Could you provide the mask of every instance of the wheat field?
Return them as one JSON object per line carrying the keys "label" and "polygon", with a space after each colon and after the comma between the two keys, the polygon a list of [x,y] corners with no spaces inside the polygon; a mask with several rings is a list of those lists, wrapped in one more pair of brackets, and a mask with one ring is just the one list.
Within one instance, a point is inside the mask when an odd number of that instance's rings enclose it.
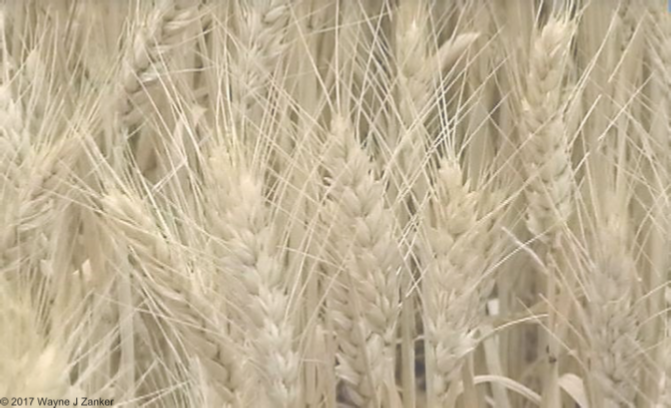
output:
{"label": "wheat field", "polygon": [[570,408],[671,407],[671,14],[664,0],[0,0],[0,399],[1,406],[68,406],[284,408]]}

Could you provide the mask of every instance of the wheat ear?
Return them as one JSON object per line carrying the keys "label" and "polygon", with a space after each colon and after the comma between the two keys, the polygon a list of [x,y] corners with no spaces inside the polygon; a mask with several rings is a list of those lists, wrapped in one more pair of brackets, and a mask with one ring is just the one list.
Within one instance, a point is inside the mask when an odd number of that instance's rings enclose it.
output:
{"label": "wheat ear", "polygon": [[141,108],[146,101],[142,99],[158,82],[163,69],[167,52],[181,38],[181,34],[196,21],[199,11],[197,5],[191,0],[163,0],[153,12],[145,30],[137,33],[129,47],[129,53],[118,79],[117,103],[121,121],[125,126],[130,127],[137,125],[143,116]]}
{"label": "wheat ear", "polygon": [[389,388],[393,383],[394,359],[396,344],[396,328],[399,310],[399,275],[401,264],[397,242],[395,238],[393,213],[385,205],[382,182],[374,178],[370,161],[359,145],[350,122],[342,116],[336,116],[331,126],[331,145],[324,161],[329,183],[324,211],[326,226],[331,229],[331,266],[326,266],[333,283],[327,296],[332,321],[339,346],[337,375],[346,387],[349,398],[360,407],[391,406],[394,397]]}
{"label": "wheat ear", "polygon": [[252,336],[250,355],[254,375],[265,387],[269,399],[268,404],[273,407],[292,407],[299,403],[299,358],[293,348],[294,324],[291,318],[289,287],[292,278],[281,266],[276,234],[270,212],[266,207],[262,183],[252,171],[245,170],[245,164],[240,162],[233,164],[230,156],[224,148],[215,149],[210,168],[215,170],[216,190],[221,192],[222,224],[219,234],[227,250],[223,261],[228,271],[242,283],[242,293],[238,300],[244,304],[243,310],[248,314],[244,320],[246,335]]}
{"label": "wheat ear", "polygon": [[[391,196],[393,200],[402,199],[411,201],[405,204],[408,208],[417,207],[427,193],[427,177],[424,170],[415,171],[416,163],[423,161],[427,154],[427,148],[431,143],[425,124],[429,111],[437,105],[439,94],[438,89],[446,84],[440,82],[447,79],[440,73],[452,67],[478,37],[476,33],[459,34],[431,53],[429,30],[425,28],[430,17],[424,0],[401,1],[396,12],[396,54],[398,66],[397,78],[398,86],[396,99],[401,123],[399,135],[392,135],[392,147],[397,163],[397,173],[395,177],[400,179],[398,189],[399,198]],[[401,222],[406,223],[411,214],[401,214]]]}
{"label": "wheat ear", "polygon": [[[451,69],[455,63],[465,52],[478,35],[471,33],[456,35],[435,51],[430,45],[431,36],[429,6],[424,0],[400,1],[395,13],[395,48],[397,68],[397,87],[395,97],[399,118],[398,132],[390,131],[394,158],[390,169],[395,182],[387,193],[398,206],[398,215],[402,229],[407,228],[416,210],[425,200],[429,187],[429,179],[425,163],[430,156],[429,147],[432,143],[431,136],[425,125],[430,111],[439,105],[440,94],[438,90],[448,84],[442,82],[448,79],[443,73]],[[403,337],[401,353],[402,357],[404,395],[411,399],[416,381],[413,367],[415,363],[414,350],[410,348],[416,324],[411,322],[415,314],[412,301],[407,301],[403,303],[402,320],[402,333]],[[404,292],[409,291],[412,283],[408,276],[401,284]],[[414,228],[410,227],[405,235],[407,242],[413,241]]]}
{"label": "wheat ear", "polygon": [[[398,205],[397,214],[401,228],[407,229],[408,233],[404,235],[408,243],[403,252],[413,253],[408,249],[415,237],[415,229],[408,224],[414,215],[413,210],[423,201],[427,191],[428,184],[424,159],[427,155],[427,147],[430,137],[425,125],[428,111],[434,101],[431,95],[440,71],[430,71],[422,68],[427,64],[439,69],[429,52],[429,14],[424,0],[400,2],[395,12],[395,49],[397,68],[396,75],[397,87],[395,97],[399,115],[398,132],[391,131],[392,146],[395,164],[389,168],[395,182],[387,192],[390,199]],[[401,345],[398,366],[403,374],[401,380],[404,399],[415,401],[418,381],[415,366],[421,357],[417,355],[417,344],[416,299],[409,296],[402,304],[400,323]],[[402,293],[413,293],[413,276],[403,276],[400,283]]]}
{"label": "wheat ear", "polygon": [[[5,209],[5,214],[7,222],[0,231],[0,257],[12,254],[14,260],[23,253],[17,247],[22,244],[29,245],[39,245],[34,240],[42,236],[41,228],[52,223],[57,214],[53,209],[57,206],[66,204],[54,198],[58,195],[65,195],[70,187],[65,182],[81,151],[80,141],[73,137],[67,137],[58,140],[51,145],[37,150],[27,149],[26,158],[23,163],[24,170],[20,170],[21,181],[14,198]],[[36,253],[23,252],[24,255]],[[5,265],[11,265],[10,261]]]}
{"label": "wheat ear", "polygon": [[628,226],[624,217],[613,214],[596,231],[595,241],[594,264],[592,268],[587,268],[589,275],[586,280],[587,305],[585,310],[588,315],[586,322],[586,329],[591,343],[587,349],[592,353],[590,372],[595,388],[600,394],[596,399],[607,408],[614,408],[622,406],[633,406],[639,381],[641,362],[638,356],[643,350],[641,339],[640,322],[643,318],[640,303],[636,301],[637,285],[636,278],[638,274],[635,261],[627,244]]}
{"label": "wheat ear", "polygon": [[3,300],[0,306],[0,324],[12,330],[3,330],[0,336],[3,346],[0,352],[3,363],[0,367],[0,391],[2,395],[59,398],[68,398],[73,397],[72,393],[73,389],[70,385],[68,351],[62,344],[52,342],[39,323],[38,313],[31,303],[30,294],[18,287],[13,286],[0,275],[0,295]]}
{"label": "wheat ear", "polygon": [[422,233],[425,251],[423,258],[424,270],[421,281],[426,353],[428,392],[427,399],[432,406],[444,406],[448,400],[448,386],[458,378],[464,359],[477,345],[476,332],[483,317],[486,298],[493,287],[494,279],[486,274],[487,270],[485,232],[486,225],[476,206],[481,200],[481,194],[471,189],[469,183],[464,181],[459,163],[454,159],[443,159],[432,189],[435,193],[430,196],[429,203]]}
{"label": "wheat ear", "polygon": [[152,216],[139,198],[128,194],[112,190],[105,195],[102,202],[107,221],[117,237],[126,245],[138,268],[138,278],[145,289],[146,295],[151,296],[161,310],[157,316],[169,316],[173,326],[185,344],[187,352],[199,361],[205,369],[212,388],[220,398],[220,402],[229,406],[239,406],[234,382],[231,378],[239,369],[232,353],[232,348],[229,340],[208,322],[209,316],[218,312],[210,308],[206,299],[198,290],[184,263],[179,261],[180,256],[170,244]]}
{"label": "wheat ear", "polygon": [[[21,133],[0,124],[0,136],[10,136],[6,140],[14,151],[8,153],[12,155],[8,182],[0,183],[0,201],[3,223],[0,227],[0,274],[17,286],[17,290],[30,292],[41,319],[49,319],[54,310],[48,307],[59,294],[50,289],[58,282],[63,283],[62,279],[68,279],[69,265],[68,254],[58,253],[58,244],[51,244],[49,239],[64,238],[61,234],[68,235],[73,229],[57,229],[63,221],[67,220],[71,204],[65,197],[72,198],[72,188],[67,182],[71,170],[79,156],[79,140],[74,137],[65,137],[37,149],[16,139],[16,136],[25,136],[25,128],[19,129]],[[68,265],[49,274],[44,262],[50,265],[50,256],[55,256]]]}
{"label": "wheat ear", "polygon": [[[237,95],[237,100],[242,106],[242,116],[246,118],[250,114],[249,110],[256,105],[265,106],[263,102],[267,95],[268,83],[286,48],[286,27],[289,20],[290,0],[264,0],[251,2],[243,1],[238,1],[239,14],[238,39],[239,43],[234,62],[237,71],[233,72],[239,77],[236,81],[238,86]],[[261,117],[255,117],[251,119],[257,124]]]}
{"label": "wheat ear", "polygon": [[[557,304],[557,283],[560,275],[558,266],[562,234],[573,211],[574,179],[567,128],[563,112],[566,105],[564,87],[565,70],[573,31],[569,22],[552,17],[546,24],[533,44],[530,56],[530,65],[522,107],[523,131],[527,138],[521,148],[528,178],[527,199],[527,228],[541,243],[536,247],[550,273],[545,281],[546,293],[551,304]],[[560,399],[557,363],[548,368],[543,389],[544,404],[555,407]],[[553,361],[559,352],[557,341],[558,333],[556,312],[552,311],[549,317],[548,353]],[[530,277],[542,283],[541,275]]]}
{"label": "wheat ear", "polygon": [[566,127],[562,113],[565,104],[562,98],[564,69],[571,39],[569,23],[558,20],[551,20],[543,29],[539,37],[534,44],[530,59],[530,69],[522,106],[522,115],[524,122],[524,130],[527,137],[523,146],[523,154],[530,182],[527,197],[529,206],[527,224],[530,232],[545,242],[549,242],[555,237],[551,232],[565,225],[572,210],[571,204],[572,190],[572,172]]}

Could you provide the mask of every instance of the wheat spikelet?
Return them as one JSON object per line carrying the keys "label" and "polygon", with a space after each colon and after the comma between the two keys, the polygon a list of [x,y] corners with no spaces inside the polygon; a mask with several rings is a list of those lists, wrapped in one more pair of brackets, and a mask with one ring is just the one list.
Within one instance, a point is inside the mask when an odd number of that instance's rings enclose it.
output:
{"label": "wheat spikelet", "polygon": [[[371,46],[368,43],[370,40],[363,26],[364,17],[362,15],[363,11],[359,4],[351,3],[342,3],[335,11],[333,18],[338,20],[333,22],[334,28],[336,31],[333,52],[337,54],[337,58],[334,58],[333,64],[337,64],[337,70],[343,78],[348,78],[347,85],[351,87],[350,90],[354,93],[354,87],[359,84],[362,79],[361,64],[358,60],[362,55],[361,49]],[[330,80],[338,80],[335,74]]]}
{"label": "wheat spikelet", "polygon": [[346,388],[347,397],[358,406],[391,406],[394,397],[389,394],[390,378],[394,365],[396,323],[399,310],[399,276],[400,262],[397,244],[394,237],[394,222],[390,210],[385,208],[381,182],[373,177],[371,166],[366,156],[358,145],[351,125],[342,115],[333,119],[330,136],[332,144],[325,159],[325,168],[329,175],[329,185],[325,207],[326,225],[333,229],[330,242],[333,266],[329,275],[334,282],[327,295],[329,309],[339,345],[337,373]]}
{"label": "wheat spikelet", "polygon": [[[323,30],[332,29],[328,19],[332,18],[330,11],[336,4],[313,11],[311,3],[292,3],[287,13],[291,16],[291,23],[287,25],[285,44],[287,48],[281,67],[283,71],[292,74],[277,76],[282,87],[277,96],[277,109],[281,112],[293,111],[297,114],[295,123],[287,120],[285,115],[278,114],[277,126],[267,126],[268,130],[263,132],[270,143],[271,157],[267,160],[271,163],[266,184],[272,187],[270,201],[276,201],[275,218],[277,231],[282,232],[280,240],[284,249],[282,256],[285,268],[294,272],[296,279],[292,285],[292,293],[302,292],[303,296],[293,296],[292,308],[296,311],[296,333],[300,333],[301,377],[304,405],[316,406],[328,391],[328,387],[319,386],[330,374],[327,355],[320,348],[322,334],[316,329],[318,325],[323,325],[323,316],[320,312],[323,292],[317,259],[322,258],[323,245],[318,227],[319,194],[323,186],[318,172],[324,132],[312,119],[319,115],[320,105],[327,100],[327,95],[321,84],[333,56],[322,46],[326,36],[318,34],[317,25]],[[313,87],[305,86],[312,82]]]}
{"label": "wheat spikelet", "polygon": [[472,61],[465,69],[467,74],[466,81],[467,101],[465,109],[467,117],[464,124],[464,132],[467,138],[463,143],[463,147],[466,151],[467,158],[463,161],[468,167],[464,168],[465,172],[476,177],[480,177],[496,168],[493,163],[498,159],[497,154],[500,150],[500,145],[495,138],[498,131],[492,126],[495,122],[490,112],[494,109],[496,88],[492,79],[497,58],[494,54],[494,46],[488,41],[492,36],[491,32],[494,28],[492,16],[480,9],[474,9],[472,13],[473,24],[479,29],[480,35],[473,45],[469,54],[473,56]]}
{"label": "wheat spikelet", "polygon": [[22,100],[23,110],[30,115],[31,121],[25,125],[28,125],[32,132],[32,138],[37,138],[36,133],[44,128],[46,122],[50,117],[54,110],[54,106],[48,104],[54,94],[54,79],[50,74],[43,57],[37,50],[33,50],[28,55],[17,74],[16,87],[20,93],[26,95]]}
{"label": "wheat spikelet", "polygon": [[669,98],[668,93],[671,88],[671,79],[667,62],[671,63],[668,47],[671,43],[671,32],[668,25],[671,21],[671,17],[667,11],[656,7],[654,3],[647,6],[646,24],[642,29],[645,35],[645,56],[650,60],[650,67],[644,78],[649,86],[646,99],[636,98],[643,101],[640,106],[643,111],[649,112],[650,116],[645,132],[637,132],[636,137],[643,149],[640,156],[645,168],[645,181],[636,185],[641,197],[634,206],[636,217],[632,223],[641,225],[650,224],[638,228],[649,230],[649,238],[640,240],[645,252],[641,257],[650,261],[637,264],[645,290],[651,293],[646,298],[646,312],[654,323],[648,324],[642,329],[643,333],[642,339],[644,348],[652,348],[650,359],[642,370],[640,392],[649,397],[651,401],[663,400],[664,396],[664,365],[662,356],[665,352],[666,335],[662,327],[666,324],[665,313],[664,291],[660,289],[668,282],[669,256],[668,213],[668,191],[666,187],[670,168],[668,159],[659,155],[669,147],[671,123],[669,116]]}
{"label": "wheat spikelet", "polygon": [[[398,76],[398,106],[400,118],[399,134],[390,147],[397,157],[394,161],[395,178],[397,186],[390,193],[392,200],[398,200],[402,206],[399,216],[402,225],[408,222],[411,215],[408,209],[422,201],[426,186],[426,178],[420,166],[418,176],[411,170],[412,166],[426,154],[424,144],[428,138],[424,124],[427,112],[431,78],[426,76],[427,71],[424,67],[435,62],[429,55],[424,23],[427,17],[424,5],[421,1],[416,4],[409,2],[401,3],[396,13],[396,56],[399,65]],[[435,66],[433,68],[440,69],[443,67]]]}
{"label": "wheat spikelet", "polygon": [[247,306],[243,308],[244,312],[245,334],[255,337],[250,351],[251,365],[256,377],[265,387],[271,406],[291,407],[298,403],[299,393],[298,373],[299,365],[298,355],[293,348],[293,323],[289,315],[290,300],[287,285],[291,279],[281,267],[274,228],[264,198],[260,181],[252,172],[244,170],[245,163],[232,164],[230,155],[220,147],[214,151],[211,162],[217,190],[221,192],[221,227],[217,232],[226,248],[224,264],[233,277],[241,282],[239,301]]}
{"label": "wheat spikelet", "polygon": [[40,270],[48,282],[42,296],[40,310],[44,315],[50,336],[55,340],[64,341],[68,339],[72,333],[80,330],[80,322],[86,315],[85,306],[80,301],[86,297],[86,291],[79,266],[77,257],[73,255],[80,248],[77,241],[78,233],[76,226],[81,225],[80,208],[76,205],[70,205],[63,208],[54,223],[54,232],[44,260],[40,260]]}
{"label": "wheat spikelet", "polygon": [[229,406],[222,402],[210,386],[210,377],[207,370],[198,359],[191,359],[189,367],[189,375],[193,384],[189,398],[189,406],[199,406],[208,407],[218,405]]}
{"label": "wheat spikelet", "polygon": [[[398,139],[390,147],[396,156],[392,170],[393,179],[397,180],[388,193],[389,197],[399,206],[398,216],[402,227],[406,227],[413,215],[413,211],[423,200],[427,190],[427,179],[423,166],[416,166],[426,155],[429,135],[424,125],[427,117],[427,111],[433,107],[429,105],[434,102],[430,95],[435,86],[436,72],[422,68],[427,65],[436,65],[430,54],[428,30],[425,24],[429,22],[426,6],[422,0],[418,2],[400,2],[395,12],[395,51],[398,65],[396,105],[400,116],[398,131],[393,137]],[[404,398],[413,399],[417,381],[412,369],[417,359],[414,338],[417,324],[412,321],[417,313],[413,308],[414,299],[407,299],[403,304],[401,319],[401,342],[400,365],[404,375],[402,381]],[[400,282],[402,293],[409,292],[412,283],[409,276]],[[412,241],[412,232],[407,235],[408,242]]]}

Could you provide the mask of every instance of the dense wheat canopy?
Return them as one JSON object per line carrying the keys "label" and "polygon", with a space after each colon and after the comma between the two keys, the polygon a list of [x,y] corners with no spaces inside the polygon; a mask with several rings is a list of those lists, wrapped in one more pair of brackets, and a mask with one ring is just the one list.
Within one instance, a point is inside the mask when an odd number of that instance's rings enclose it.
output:
{"label": "dense wheat canopy", "polygon": [[671,408],[671,11],[664,0],[0,0],[0,395],[10,406],[83,405],[84,397],[122,407],[339,408]]}

